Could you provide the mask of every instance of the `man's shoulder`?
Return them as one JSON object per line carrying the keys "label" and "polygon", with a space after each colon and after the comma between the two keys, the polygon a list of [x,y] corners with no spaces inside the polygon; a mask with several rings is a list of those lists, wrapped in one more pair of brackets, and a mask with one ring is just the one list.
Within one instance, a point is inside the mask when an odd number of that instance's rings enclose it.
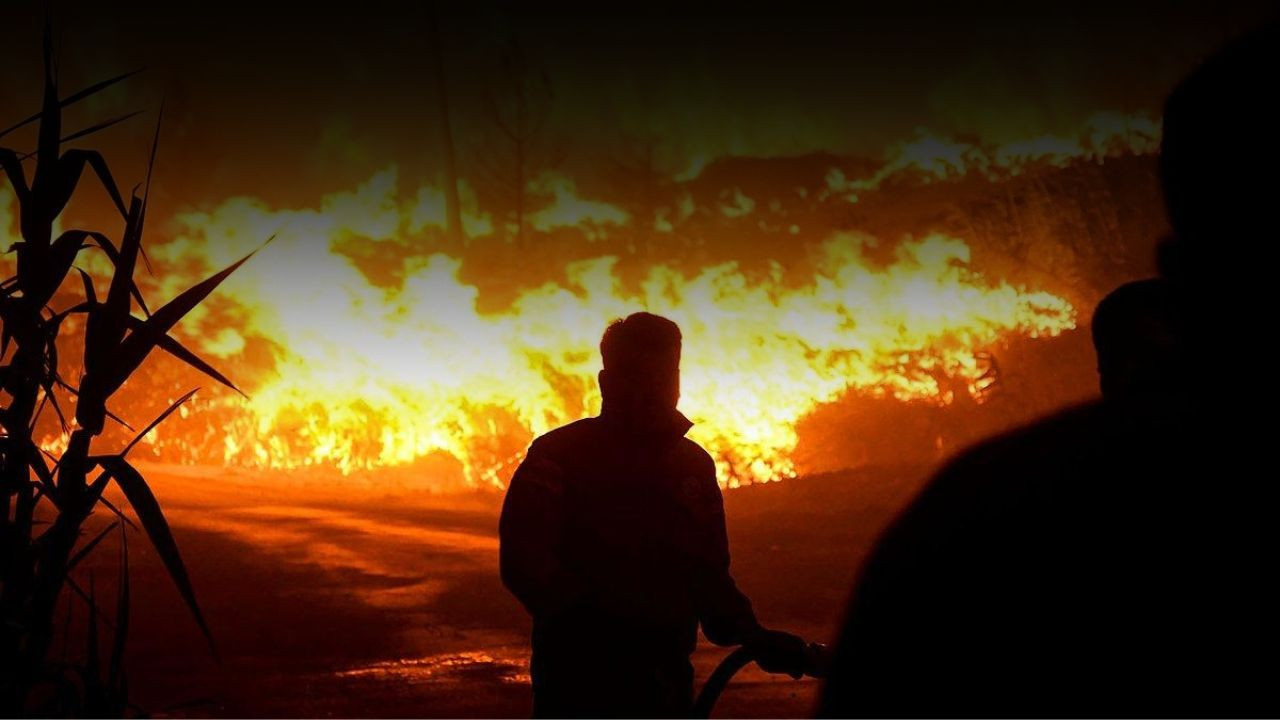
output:
{"label": "man's shoulder", "polygon": [[513,480],[513,486],[518,483],[528,486],[538,486],[558,494],[564,491],[566,481],[573,473],[573,469],[577,464],[575,459],[580,456],[583,448],[594,446],[594,418],[586,418],[552,430],[534,439],[525,455]]}
{"label": "man's shoulder", "polygon": [[682,503],[704,521],[723,513],[721,491],[717,479],[715,462],[710,454],[696,442],[686,437],[682,437],[672,450],[672,462],[667,466],[674,482],[671,486],[678,495]]}
{"label": "man's shoulder", "polygon": [[1101,402],[1088,402],[1068,408],[980,442],[965,450],[943,467],[940,477],[978,465],[992,469],[1025,470],[1027,465],[1049,462],[1065,453],[1076,452],[1093,444],[1102,436],[1106,422],[1106,412]]}
{"label": "man's shoulder", "polygon": [[974,445],[945,464],[930,480],[890,528],[888,536],[914,534],[919,531],[937,533],[948,527],[975,527],[998,521],[1004,514],[1026,512],[1026,501],[1057,496],[1062,475],[1088,454],[1103,432],[1105,411],[1099,403],[1087,403],[1066,409]]}
{"label": "man's shoulder", "polygon": [[560,456],[567,453],[580,451],[585,444],[597,441],[600,433],[598,418],[583,418],[547,432],[534,440],[530,447],[530,454],[538,453],[553,456]]}
{"label": "man's shoulder", "polygon": [[689,438],[681,437],[673,451],[675,457],[681,468],[704,477],[709,477],[714,481],[716,468],[712,456],[701,445]]}

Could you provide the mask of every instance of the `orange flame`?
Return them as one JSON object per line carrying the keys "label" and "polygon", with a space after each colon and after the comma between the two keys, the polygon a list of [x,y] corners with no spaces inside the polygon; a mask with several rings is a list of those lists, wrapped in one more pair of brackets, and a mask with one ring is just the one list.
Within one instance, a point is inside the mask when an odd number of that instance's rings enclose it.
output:
{"label": "orange flame", "polygon": [[[713,453],[726,486],[794,476],[795,425],[804,416],[850,389],[903,400],[948,401],[936,378],[959,377],[978,395],[983,350],[1007,335],[1053,336],[1075,326],[1076,311],[1064,298],[986,278],[970,265],[970,249],[963,240],[935,234],[883,248],[877,238],[839,233],[816,246],[802,269],[774,263],[762,274],[729,262],[689,269],[660,264],[645,268],[638,283],[625,281],[617,257],[602,254],[568,263],[561,280],[523,289],[496,310],[480,286],[463,280],[466,257],[414,247],[395,282],[374,282],[348,250],[368,240],[420,237],[423,228],[443,224],[443,194],[430,186],[403,202],[392,167],[355,190],[327,195],[316,209],[277,210],[254,198],[233,198],[210,210],[179,215],[179,235],[151,246],[152,259],[195,272],[225,265],[275,234],[278,239],[226,283],[223,297],[233,298],[239,321],[214,327],[197,341],[201,352],[224,365],[241,358],[250,338],[268,338],[277,356],[270,376],[250,387],[251,400],[221,394],[195,412],[216,413],[217,457],[186,457],[260,468],[331,467],[343,472],[408,465],[432,456],[451,456],[469,484],[502,486],[532,436],[599,410],[597,341],[609,320],[643,309],[669,316],[684,330],[682,410],[696,423],[689,435]],[[828,175],[822,196],[851,199],[902,172],[927,181],[973,172],[1008,177],[1035,163],[1057,164],[1152,150],[1159,128],[1140,119],[1100,115],[1080,140],[1045,138],[995,149],[923,136],[892,151],[881,171],[861,180]],[[534,180],[553,201],[528,218],[531,228],[545,233],[573,225],[591,241],[635,219],[619,208],[581,198],[570,179],[548,173]],[[501,223],[479,210],[470,188],[463,187],[465,229],[472,235],[492,233]],[[735,190],[722,209],[726,217],[750,215],[757,202]],[[691,216],[693,207],[658,208],[654,230],[670,233],[673,219]],[[0,187],[0,233],[13,233],[12,194]],[[168,297],[188,280],[181,272],[162,274],[156,294]],[[201,325],[201,308],[189,322]]]}
{"label": "orange flame", "polygon": [[205,342],[205,353],[228,355],[243,345],[239,332],[270,337],[281,349],[274,377],[252,391],[250,400],[225,399],[248,415],[226,435],[225,462],[264,467],[331,465],[343,471],[406,464],[437,452],[455,457],[471,483],[500,485],[530,437],[598,409],[598,338],[609,320],[643,309],[672,317],[685,332],[682,408],[696,424],[690,435],[715,455],[726,484],[765,481],[794,475],[795,423],[807,412],[853,387],[902,399],[938,398],[935,370],[977,382],[982,372],[975,354],[1005,333],[1052,335],[1074,326],[1074,310],[1060,297],[986,281],[969,267],[969,248],[960,240],[938,236],[902,242],[884,267],[868,258],[874,239],[840,234],[821,245],[807,279],[787,282],[777,263],[767,276],[749,278],[732,262],[687,272],[661,265],[650,268],[636,291],[624,288],[612,256],[571,262],[566,280],[523,291],[505,310],[482,312],[480,289],[460,279],[461,259],[440,253],[412,258],[399,286],[375,286],[339,247],[349,236],[393,237],[415,210],[396,206],[395,172],[383,172],[356,191],[327,197],[318,211],[274,211],[257,202],[233,199],[213,212],[184,216],[189,233],[152,254],[181,258],[198,256],[215,266],[271,233],[277,240],[227,283],[227,292],[249,311],[245,328],[224,331]]}

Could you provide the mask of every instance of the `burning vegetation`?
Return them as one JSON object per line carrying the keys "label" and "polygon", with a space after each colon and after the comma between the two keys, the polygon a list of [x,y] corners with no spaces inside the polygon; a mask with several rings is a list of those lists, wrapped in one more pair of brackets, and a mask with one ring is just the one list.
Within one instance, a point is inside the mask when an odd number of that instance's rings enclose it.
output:
{"label": "burning vegetation", "polygon": [[[404,189],[393,166],[353,190],[326,195],[311,207],[281,209],[249,196],[181,212],[148,247],[156,276],[139,276],[139,286],[161,298],[256,248],[267,235],[278,239],[181,327],[185,343],[236,371],[249,397],[206,391],[137,448],[155,460],[278,469],[309,468],[309,474],[360,476],[399,468],[417,488],[503,486],[531,437],[599,408],[596,342],[608,320],[643,308],[671,317],[685,331],[682,408],[696,424],[691,436],[714,454],[723,485],[770,481],[846,463],[884,462],[895,457],[864,445],[857,452],[806,453],[799,430],[824,417],[822,448],[858,425],[908,409],[926,418],[919,433],[901,431],[897,440],[920,458],[1087,394],[1092,387],[1073,376],[1027,383],[1027,375],[1053,370],[1053,356],[1103,288],[1143,272],[1158,209],[1152,159],[1159,127],[1145,118],[1101,114],[1075,138],[1042,137],[1000,146],[923,134],[875,159],[819,155],[779,159],[725,158],[674,171],[654,167],[652,151],[593,175],[520,167],[522,190],[495,192],[483,175]],[[158,357],[155,372],[121,391],[133,413],[161,408],[191,382],[188,368]],[[12,196],[0,189],[0,232],[13,233]],[[69,437],[45,422],[44,446],[63,446]],[[974,410],[1002,394],[1010,397],[998,412]],[[970,426],[969,434],[944,428],[949,415]]]}

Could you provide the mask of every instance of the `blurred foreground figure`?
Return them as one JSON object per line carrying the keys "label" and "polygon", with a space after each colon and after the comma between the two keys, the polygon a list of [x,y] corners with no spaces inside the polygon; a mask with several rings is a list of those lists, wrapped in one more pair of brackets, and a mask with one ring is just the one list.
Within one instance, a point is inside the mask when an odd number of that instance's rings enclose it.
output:
{"label": "blurred foreground figure", "polygon": [[1105,398],[979,445],[945,467],[881,538],[858,581],[820,707],[825,716],[1153,716],[1280,715],[1276,580],[1279,524],[1274,463],[1276,392],[1269,364],[1276,309],[1276,205],[1280,136],[1272,103],[1280,76],[1280,34],[1272,28],[1242,39],[1206,62],[1178,86],[1166,102],[1160,164],[1172,235],[1160,249],[1161,280],[1124,287],[1102,303],[1095,328]]}
{"label": "blurred foreground figure", "polygon": [[688,716],[693,706],[691,661],[699,623],[709,640],[720,645],[748,644],[766,670],[800,676],[805,664],[805,643],[795,635],[761,628],[748,601],[732,580],[722,500],[711,456],[684,435],[692,424],[677,410],[681,337],[677,325],[656,315],[639,312],[609,326],[601,342],[604,370],[598,375],[603,397],[602,415],[573,423],[536,439],[510,483],[500,522],[500,561],[503,581],[532,615],[534,715],[539,717]]}
{"label": "blurred foreground figure", "polygon": [[1096,352],[1101,393],[1117,423],[1156,425],[1178,419],[1185,404],[1190,400],[1187,379],[1193,376],[1194,369],[1186,365],[1188,351],[1183,347],[1173,288],[1169,281],[1156,278],[1127,283],[1108,294],[1095,309],[1091,325],[1091,333]]}

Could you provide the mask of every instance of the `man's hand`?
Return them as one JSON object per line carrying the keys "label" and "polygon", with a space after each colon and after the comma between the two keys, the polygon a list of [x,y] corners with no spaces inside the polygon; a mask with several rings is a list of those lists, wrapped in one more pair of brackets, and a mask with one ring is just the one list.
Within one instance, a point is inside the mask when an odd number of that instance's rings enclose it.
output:
{"label": "man's hand", "polygon": [[744,646],[752,653],[760,667],[767,672],[787,674],[796,679],[803,677],[807,665],[806,642],[799,636],[779,630],[762,629],[745,642]]}

